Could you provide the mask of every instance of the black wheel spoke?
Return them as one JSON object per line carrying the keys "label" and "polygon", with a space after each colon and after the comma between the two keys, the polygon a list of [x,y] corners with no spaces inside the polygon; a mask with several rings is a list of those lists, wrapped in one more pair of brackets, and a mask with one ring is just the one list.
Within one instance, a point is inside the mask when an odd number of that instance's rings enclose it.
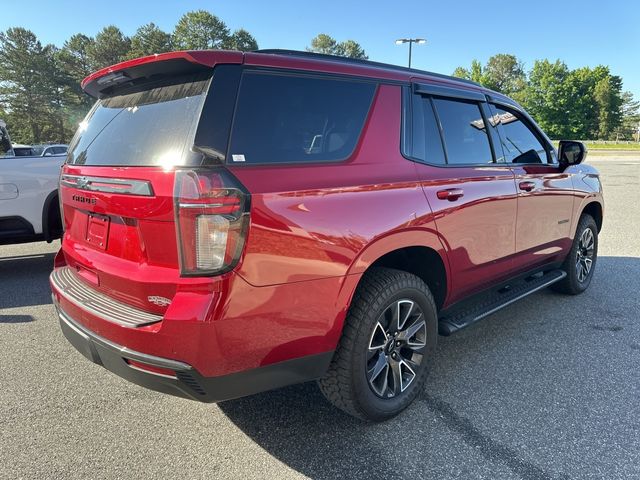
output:
{"label": "black wheel spoke", "polygon": [[409,364],[409,363],[404,360],[400,362],[401,382],[401,391],[404,391],[413,381],[416,375],[415,371]]}
{"label": "black wheel spoke", "polygon": [[390,362],[390,366],[393,382],[393,386],[392,395],[395,396],[402,392],[402,375],[401,370],[400,363],[396,361]]}
{"label": "black wheel spoke", "polygon": [[379,354],[377,360],[371,369],[367,372],[370,385],[379,396],[383,396],[388,387],[388,381],[387,379],[389,366],[385,357],[383,354]]}

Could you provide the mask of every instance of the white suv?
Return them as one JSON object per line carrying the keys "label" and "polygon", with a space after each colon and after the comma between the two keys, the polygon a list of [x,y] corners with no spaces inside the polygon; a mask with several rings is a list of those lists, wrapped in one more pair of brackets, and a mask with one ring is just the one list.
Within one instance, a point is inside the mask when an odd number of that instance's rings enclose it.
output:
{"label": "white suv", "polygon": [[66,158],[66,154],[35,155],[16,156],[4,122],[0,120],[0,244],[20,243],[45,240],[49,242],[60,237],[62,231],[57,190],[60,168]]}

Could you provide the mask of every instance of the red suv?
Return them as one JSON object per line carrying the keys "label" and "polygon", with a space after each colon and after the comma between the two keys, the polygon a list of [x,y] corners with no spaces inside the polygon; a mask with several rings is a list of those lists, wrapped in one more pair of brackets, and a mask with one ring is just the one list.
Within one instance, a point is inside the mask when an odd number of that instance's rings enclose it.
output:
{"label": "red suv", "polygon": [[130,381],[158,391],[207,402],[222,401],[316,378],[328,400],[352,415],[377,422],[401,412],[421,390],[433,360],[438,332],[446,336],[533,292],[551,285],[563,292],[577,295],[588,287],[594,271],[604,208],[598,171],[581,163],[587,153],[580,142],[561,142],[558,151],[522,108],[509,98],[468,81],[401,67],[300,52],[270,50],[261,52],[191,51],[163,54],[125,62],[97,72],[83,82],[84,91],[98,99],[73,139],[59,182],[65,232],[50,281],[64,336],[86,357]]}

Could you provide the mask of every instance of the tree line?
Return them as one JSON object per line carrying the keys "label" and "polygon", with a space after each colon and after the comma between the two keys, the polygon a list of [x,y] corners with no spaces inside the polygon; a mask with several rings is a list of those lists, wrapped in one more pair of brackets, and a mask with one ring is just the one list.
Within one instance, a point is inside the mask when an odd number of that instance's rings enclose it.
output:
{"label": "tree line", "polygon": [[488,59],[485,65],[474,59],[469,68],[459,67],[453,72],[454,76],[471,80],[512,97],[526,109],[552,139],[633,140],[640,122],[640,102],[636,101],[631,93],[622,91],[622,78],[612,75],[608,66],[584,67],[571,70],[563,61],[536,60],[529,71],[525,71],[524,65],[516,56],[508,54],[497,54]]}
{"label": "tree line", "polygon": [[[0,34],[0,118],[6,121],[13,141],[17,143],[68,142],[95,100],[82,92],[80,82],[92,72],[128,59],[175,50],[200,49],[227,49],[245,51],[258,50],[258,41],[246,30],[241,28],[232,32],[220,18],[207,11],[199,10],[186,13],[180,18],[172,32],[166,32],[153,23],[142,25],[130,38],[114,25],[105,27],[93,37],[80,33],[74,34],[60,47],[40,42],[34,32],[22,27],[10,28]],[[355,41],[337,42],[326,35],[320,35],[311,41],[310,51],[366,58],[364,51]]]}
{"label": "tree line", "polygon": [[[205,10],[187,12],[179,19],[172,32],[166,32],[153,23],[142,25],[130,38],[114,25],[105,27],[93,37],[80,33],[73,35],[60,47],[50,44],[42,44],[34,33],[23,27],[10,28],[0,34],[0,117],[6,121],[14,141],[25,143],[56,142],[67,143],[94,100],[81,91],[80,82],[93,71],[131,58],[183,49],[231,49],[245,51],[258,50],[258,43],[251,33],[242,28],[232,31],[220,18]],[[580,139],[631,139],[640,122],[639,104],[629,92],[622,92],[622,79],[612,74],[607,66],[587,67],[571,70],[561,61],[537,60],[529,72],[514,55],[499,54],[490,58],[484,66],[475,59],[469,68],[458,67],[452,75],[472,80],[504,93],[519,101],[553,138]],[[339,41],[326,34],[320,34],[311,40],[308,51],[363,59],[369,58],[362,46],[354,40]]]}

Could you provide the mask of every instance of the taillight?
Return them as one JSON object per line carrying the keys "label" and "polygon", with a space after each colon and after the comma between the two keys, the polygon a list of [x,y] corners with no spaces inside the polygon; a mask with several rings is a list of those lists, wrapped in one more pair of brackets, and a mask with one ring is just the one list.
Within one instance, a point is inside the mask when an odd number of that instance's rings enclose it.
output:
{"label": "taillight", "polygon": [[182,275],[207,275],[220,274],[231,270],[237,263],[243,251],[249,215],[249,196],[235,178],[226,169],[212,170],[176,170],[174,193],[176,220],[181,270]]}

